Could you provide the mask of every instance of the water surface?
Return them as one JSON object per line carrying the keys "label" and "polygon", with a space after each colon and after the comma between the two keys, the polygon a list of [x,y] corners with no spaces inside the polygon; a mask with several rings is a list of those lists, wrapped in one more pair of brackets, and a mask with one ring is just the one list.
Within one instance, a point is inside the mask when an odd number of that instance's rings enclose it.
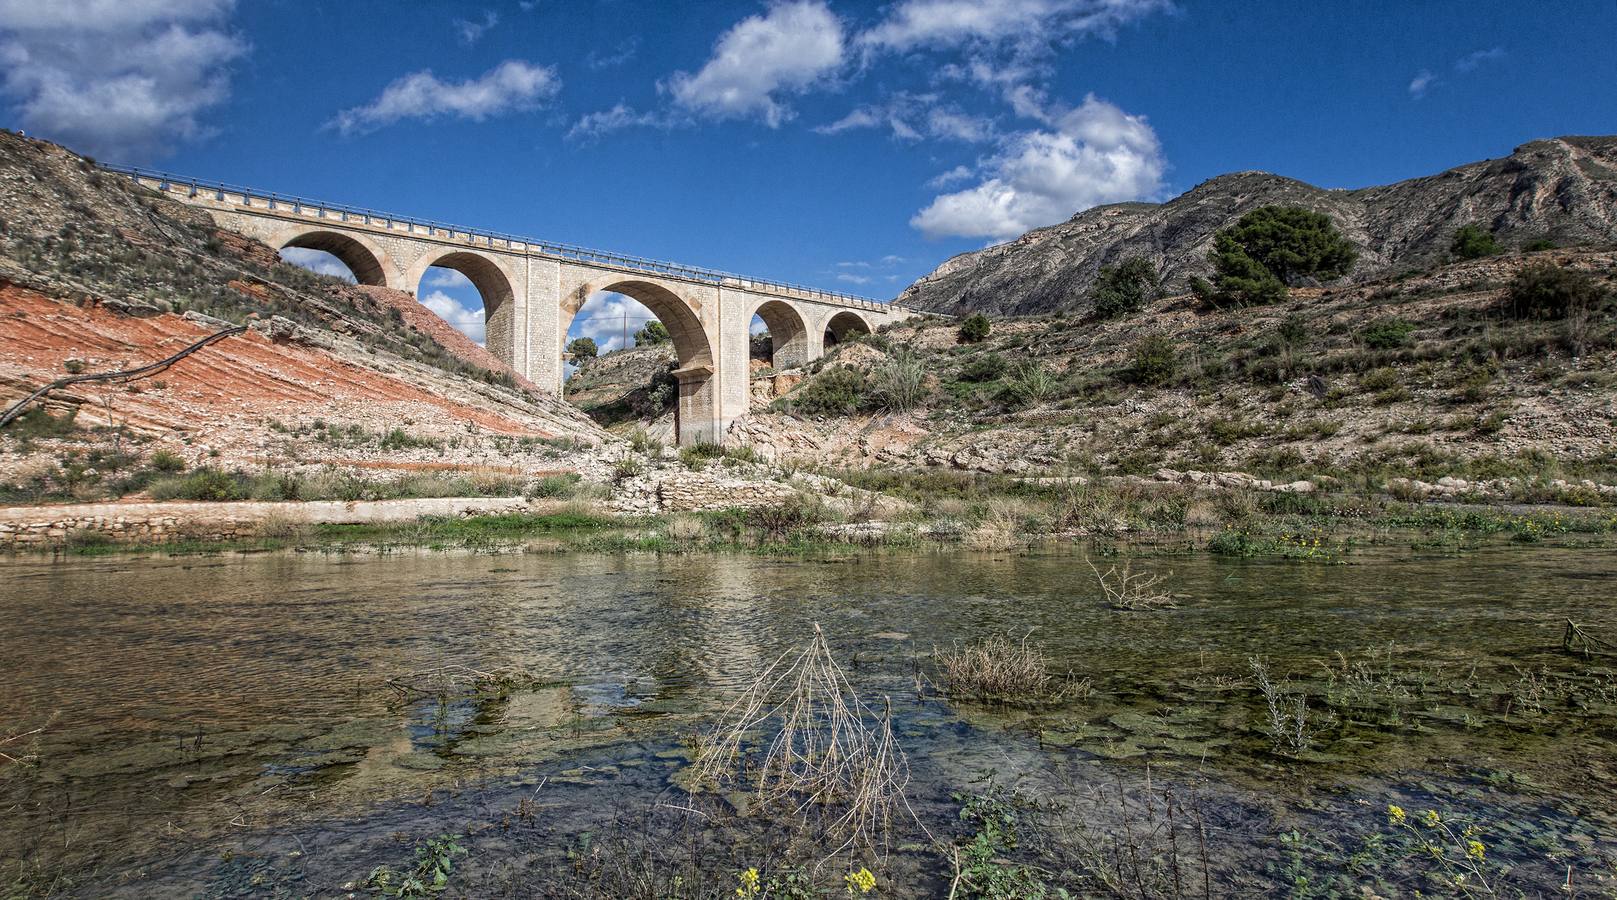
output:
{"label": "water surface", "polygon": [[[1494,830],[1523,890],[1538,891],[1562,864],[1595,871],[1613,853],[1617,684],[1610,659],[1584,658],[1561,649],[1567,619],[1595,634],[1617,637],[1617,558],[1606,550],[1502,545],[1464,553],[1386,549],[1355,553],[1345,565],[1190,556],[1147,560],[1182,600],[1177,610],[1127,614],[1107,608],[1078,554],[856,554],[834,559],[773,559],[747,555],[281,554],[6,561],[0,591],[0,736],[41,728],[35,766],[4,769],[9,818],[0,851],[24,892],[320,895],[408,851],[409,841],[447,831],[471,835],[462,891],[544,893],[511,887],[519,840],[510,835],[517,802],[540,798],[547,846],[677,795],[686,741],[771,661],[820,625],[861,692],[892,699],[916,778],[909,791],[921,815],[949,828],[951,795],[993,770],[997,783],[1075,798],[1103,784],[1195,783],[1232,839],[1218,851],[1222,891],[1265,890],[1260,860],[1276,858],[1276,835],[1300,826],[1323,835],[1374,831],[1388,801],[1439,807],[1522,830]],[[1090,679],[1094,694],[1030,709],[950,702],[929,685],[932,649],[994,634],[1025,637],[1047,649],[1057,670]],[[1275,753],[1251,676],[1252,656],[1309,698],[1319,733],[1306,752]],[[526,673],[521,684],[496,695],[402,696],[387,679],[449,665]],[[928,858],[918,852],[892,876],[925,894]]]}

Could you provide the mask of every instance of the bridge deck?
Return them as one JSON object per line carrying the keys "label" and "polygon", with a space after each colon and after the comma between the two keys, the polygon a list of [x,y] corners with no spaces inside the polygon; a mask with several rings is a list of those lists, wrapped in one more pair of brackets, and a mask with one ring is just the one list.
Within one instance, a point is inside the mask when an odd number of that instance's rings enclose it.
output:
{"label": "bridge deck", "polygon": [[[774,280],[754,278],[723,271],[459,226],[437,221],[265,191],[219,182],[211,182],[142,168],[100,164],[104,170],[133,178],[136,182],[164,193],[183,192],[187,198],[205,198],[214,202],[272,212],[290,213],[301,218],[332,219],[347,226],[392,231],[403,225],[410,235],[476,247],[602,266],[623,271],[742,289],[853,308],[885,310],[890,304],[865,297]],[[423,236],[416,228],[427,230]]]}

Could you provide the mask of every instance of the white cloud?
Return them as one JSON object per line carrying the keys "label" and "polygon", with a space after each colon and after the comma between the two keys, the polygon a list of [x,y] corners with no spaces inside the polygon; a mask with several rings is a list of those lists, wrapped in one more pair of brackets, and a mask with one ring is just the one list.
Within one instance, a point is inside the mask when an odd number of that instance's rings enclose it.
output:
{"label": "white cloud", "polygon": [[596,342],[599,352],[605,353],[633,345],[633,335],[655,316],[644,306],[630,297],[610,292],[596,292],[589,296],[576,314],[568,331],[568,341],[578,337],[589,337]]}
{"label": "white cloud", "polygon": [[847,272],[841,272],[836,275],[836,280],[859,285],[869,284],[873,279],[869,276],[859,275]]}
{"label": "white cloud", "polygon": [[[1452,65],[1453,72],[1458,76],[1469,75],[1484,66],[1502,60],[1507,55],[1504,47],[1495,47],[1474,51],[1459,58]],[[1415,99],[1421,99],[1434,87],[1444,82],[1429,69],[1422,69],[1413,77],[1408,86],[1409,95]]]}
{"label": "white cloud", "polygon": [[428,287],[467,289],[474,289],[474,286],[468,277],[459,271],[454,269],[438,266],[428,268],[424,284]]}
{"label": "white cloud", "polygon": [[925,185],[930,188],[939,189],[970,180],[973,174],[973,170],[965,165],[957,165],[957,166],[930,179]]}
{"label": "white cloud", "polygon": [[637,55],[640,44],[640,37],[634,34],[610,52],[604,53],[598,50],[591,50],[585,57],[585,63],[589,68],[597,70],[614,67],[628,62]]}
{"label": "white cloud", "polygon": [[482,20],[474,21],[456,18],[453,23],[462,43],[469,46],[476,43],[485,33],[496,26],[499,21],[498,13],[492,10],[485,10]]}
{"label": "white cloud", "polygon": [[248,52],[247,42],[227,30],[224,21],[235,5],[229,0],[0,0],[0,89],[23,127],[66,143],[83,152],[122,158],[160,156],[180,144],[212,133],[200,116],[229,97],[229,63]]}
{"label": "white cloud", "polygon": [[350,269],[335,256],[325,251],[305,248],[287,247],[279,251],[280,257],[287,262],[320,274],[337,277],[352,283],[358,282]]}
{"label": "white cloud", "polygon": [[484,346],[486,339],[485,312],[481,305],[469,309],[462,301],[441,291],[433,291],[420,301],[425,306],[476,343]]}
{"label": "white cloud", "polygon": [[516,60],[507,60],[477,78],[453,82],[441,81],[427,69],[395,79],[372,103],[339,112],[330,124],[345,134],[369,132],[407,118],[428,119],[450,116],[477,121],[512,112],[536,108],[554,97],[560,89],[561,82],[554,68]]}
{"label": "white cloud", "polygon": [[994,133],[993,123],[986,118],[969,115],[952,106],[945,105],[938,94],[912,94],[900,92],[887,99],[884,103],[857,108],[836,122],[816,127],[816,133],[832,135],[855,129],[883,127],[889,128],[896,139],[915,141],[926,137],[974,142],[990,139]]}
{"label": "white cloud", "polygon": [[1453,66],[1456,71],[1463,74],[1474,71],[1483,65],[1503,59],[1506,54],[1504,47],[1497,46],[1491,48],[1475,51],[1457,60]]}
{"label": "white cloud", "polygon": [[1408,91],[1412,97],[1417,99],[1422,98],[1437,80],[1433,73],[1428,70],[1422,70],[1412,79],[1408,86]]}
{"label": "white cloud", "polygon": [[1158,139],[1144,117],[1132,115],[1090,94],[1078,108],[1046,111],[1053,127],[1018,133],[1005,140],[999,153],[984,164],[984,179],[972,188],[939,196],[911,219],[911,224],[930,237],[955,236],[1006,240],[1034,228],[1065,220],[1077,212],[1099,204],[1152,197],[1160,190],[1166,164]]}
{"label": "white cloud", "polygon": [[613,132],[633,127],[668,127],[674,123],[667,115],[654,112],[639,112],[621,102],[609,109],[583,115],[567,132],[566,139],[588,141]]}
{"label": "white cloud", "polygon": [[793,116],[792,110],[781,101],[778,95],[800,92],[832,75],[844,62],[844,43],[842,25],[823,0],[792,0],[774,3],[765,14],[743,19],[718,39],[712,57],[697,73],[675,72],[665,86],[677,105],[693,113],[715,119],[758,117],[773,129]]}
{"label": "white cloud", "polygon": [[922,47],[950,47],[970,42],[1040,44],[1080,34],[1112,35],[1118,27],[1145,15],[1172,7],[1166,0],[904,0],[891,8],[885,20],[859,36],[857,42],[864,47],[905,51]]}

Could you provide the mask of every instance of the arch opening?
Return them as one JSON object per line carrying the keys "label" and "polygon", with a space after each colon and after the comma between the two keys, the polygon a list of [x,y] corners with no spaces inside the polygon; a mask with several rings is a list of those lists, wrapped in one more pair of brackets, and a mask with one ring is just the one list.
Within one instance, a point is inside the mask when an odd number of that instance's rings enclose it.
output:
{"label": "arch opening", "polygon": [[859,335],[869,335],[872,330],[867,321],[854,312],[845,310],[835,314],[827,323],[824,338],[827,347],[842,343]]}
{"label": "arch opening", "polygon": [[[758,306],[753,317],[753,332],[768,335],[768,356],[771,366],[777,370],[795,368],[806,364],[810,359],[809,329],[801,314],[789,304],[778,300],[768,300]],[[756,327],[760,323],[764,326],[760,332]]]}
{"label": "arch opening", "polygon": [[294,250],[318,251],[340,262],[349,272],[357,284],[386,286],[386,276],[384,267],[377,255],[355,238],[335,232],[315,230],[295,235],[277,248],[289,261],[302,265],[294,259],[286,257],[283,251]]}
{"label": "arch opening", "polygon": [[[666,435],[680,444],[718,441],[715,355],[703,323],[687,301],[666,287],[645,281],[623,280],[581,286],[561,302],[562,363],[585,362],[584,377],[569,377],[567,395],[608,427],[630,420],[647,420],[653,437],[660,437],[654,423],[672,409],[673,420]],[[667,343],[674,360],[671,367],[666,361],[653,360],[653,371],[643,384],[624,385],[620,365],[570,359],[573,341],[589,337],[600,356],[631,347]],[[595,382],[618,382],[605,392]]]}
{"label": "arch opening", "polygon": [[351,284],[357,284],[358,280],[349,267],[339,258],[325,251],[298,247],[284,247],[277,254],[285,262],[321,275],[337,278]]}
{"label": "arch opening", "polygon": [[509,365],[514,365],[515,327],[514,291],[510,279],[500,266],[485,256],[470,252],[454,252],[427,259],[415,286],[418,300],[469,338],[485,347],[497,358]]}

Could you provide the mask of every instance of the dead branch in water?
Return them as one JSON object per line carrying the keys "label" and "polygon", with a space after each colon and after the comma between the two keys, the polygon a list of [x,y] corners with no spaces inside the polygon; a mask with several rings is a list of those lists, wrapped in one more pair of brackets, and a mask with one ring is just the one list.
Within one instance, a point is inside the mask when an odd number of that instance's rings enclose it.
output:
{"label": "dead branch in water", "polygon": [[1568,618],[1565,622],[1565,628],[1563,636],[1563,650],[1572,653],[1580,653],[1586,658],[1598,653],[1612,653],[1616,648],[1609,642],[1592,634]]}
{"label": "dead branch in water", "polygon": [[[893,733],[890,700],[879,713],[863,703],[832,655],[818,624],[807,647],[787,651],[762,672],[721,717],[717,727],[699,740],[696,767],[698,784],[748,789],[762,808],[788,813],[806,823],[812,816],[825,824],[826,834],[840,845],[828,848],[826,859],[854,846],[874,850],[883,842],[899,812],[910,810],[904,792],[910,779],[908,762]],[[764,745],[755,737],[770,727],[775,730]]]}
{"label": "dead branch in water", "polygon": [[531,674],[516,666],[505,666],[485,671],[458,664],[451,664],[439,667],[388,677],[384,683],[403,699],[440,696],[459,693],[471,693],[493,688],[504,688],[536,681]]}
{"label": "dead branch in water", "polygon": [[1125,558],[1120,566],[1114,565],[1103,573],[1086,555],[1085,561],[1094,574],[1107,601],[1115,610],[1140,611],[1177,608],[1177,604],[1170,593],[1159,588],[1160,583],[1165,580],[1165,576],[1146,572],[1133,572],[1131,559]]}

